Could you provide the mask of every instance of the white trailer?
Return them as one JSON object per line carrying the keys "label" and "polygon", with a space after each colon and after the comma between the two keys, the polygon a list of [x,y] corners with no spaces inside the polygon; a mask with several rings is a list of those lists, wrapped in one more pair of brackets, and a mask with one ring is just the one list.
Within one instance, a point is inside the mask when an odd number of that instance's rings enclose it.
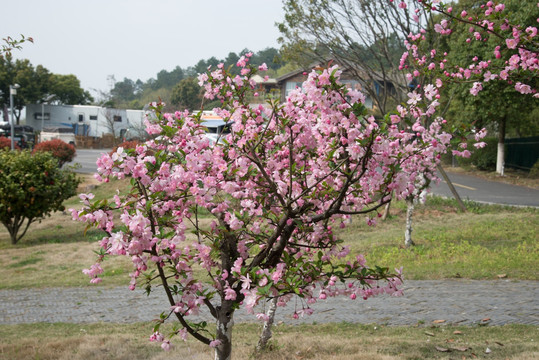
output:
{"label": "white trailer", "polygon": [[41,131],[45,128],[56,127],[71,127],[76,135],[82,135],[92,137],[101,137],[106,134],[113,134],[120,137],[120,133],[128,130],[133,131],[143,129],[144,111],[140,110],[115,109],[89,105],[64,105],[42,104],[30,104],[26,106],[26,125],[34,127],[35,131]]}

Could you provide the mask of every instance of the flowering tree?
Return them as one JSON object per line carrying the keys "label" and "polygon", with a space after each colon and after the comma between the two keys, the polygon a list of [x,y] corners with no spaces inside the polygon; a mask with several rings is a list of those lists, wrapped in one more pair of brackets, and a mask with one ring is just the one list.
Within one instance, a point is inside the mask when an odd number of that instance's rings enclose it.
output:
{"label": "flowering tree", "polygon": [[[230,125],[231,133],[214,143],[207,138],[200,118],[187,113],[163,114],[159,103],[154,107],[155,120],[147,120],[147,131],[157,137],[133,149],[117,151],[98,160],[98,178],[104,182],[112,178],[131,178],[132,190],[128,195],[115,196],[113,204],[106,201],[92,202],[92,194],[82,195],[83,210],[73,210],[74,218],[105,230],[98,263],[85,271],[95,283],[100,282],[101,262],[108,255],[130,256],[134,266],[130,288],[141,286],[151,293],[156,281],[163,286],[169,302],[156,325],[151,339],[162,343],[164,349],[171,347],[170,338],[177,335],[184,339],[189,335],[215,348],[216,359],[230,359],[232,347],[231,337],[234,311],[242,307],[263,321],[268,316],[255,308],[259,302],[275,298],[277,306],[285,306],[294,295],[300,297],[302,306],[294,309],[294,318],[312,313],[311,305],[319,299],[340,295],[365,299],[382,293],[400,295],[401,271],[390,272],[387,268],[368,267],[361,255],[352,255],[334,233],[335,228],[345,227],[352,215],[364,215],[369,224],[375,223],[378,209],[395,196],[402,199],[413,193],[417,183],[433,177],[433,169],[452,136],[442,132],[440,122],[432,118],[428,127],[423,125],[434,113],[437,103],[435,86],[424,96],[433,102],[425,109],[418,107],[418,97],[409,97],[408,106],[378,122],[367,114],[363,94],[339,83],[340,70],[335,67],[311,72],[302,89],[295,90],[284,104],[250,108],[246,100],[256,85],[250,78],[266,66],[256,68],[248,64],[248,54],[237,62],[240,75],[234,76],[221,65],[198,78],[208,99],[221,101],[222,107],[214,110]],[[213,332],[202,322],[189,321],[204,306],[217,325]],[[179,322],[168,337],[160,333],[160,325],[172,316]]]}
{"label": "flowering tree", "polygon": [[[510,89],[526,96],[525,102],[538,104],[539,95],[537,88],[539,69],[537,27],[532,24],[539,20],[537,16],[533,17],[533,9],[539,7],[530,3],[512,2],[513,7],[524,7],[532,10],[524,13],[527,19],[519,18],[508,12],[505,4],[492,1],[479,4],[472,9],[462,9],[456,13],[453,7],[438,1],[415,1],[416,12],[427,10],[437,15],[438,22],[434,27],[434,32],[441,36],[460,40],[465,47],[477,53],[465,52],[467,56],[463,56],[461,52],[442,51],[432,46],[432,34],[427,34],[424,30],[414,34],[410,34],[406,42],[407,50],[401,59],[400,69],[409,69],[408,80],[419,79],[425,75],[437,78],[436,82],[439,87],[452,83],[469,83],[469,93],[475,97],[486,88],[492,88],[497,94],[497,99],[506,99],[500,95]],[[506,116],[501,116],[499,130],[497,172],[502,173]],[[505,114],[507,109],[499,109],[500,102],[490,100],[492,113]],[[469,151],[465,148],[454,151],[458,155],[468,155]],[[493,87],[493,82],[504,87]],[[468,33],[461,31],[464,25]],[[414,82],[420,84],[420,79]],[[459,30],[456,35],[454,30]]]}

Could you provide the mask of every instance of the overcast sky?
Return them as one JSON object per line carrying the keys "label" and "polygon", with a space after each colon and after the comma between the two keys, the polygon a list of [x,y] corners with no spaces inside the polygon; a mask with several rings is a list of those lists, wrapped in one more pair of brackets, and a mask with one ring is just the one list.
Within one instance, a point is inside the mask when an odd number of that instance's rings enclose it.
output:
{"label": "overcast sky", "polygon": [[114,75],[118,82],[126,78],[145,81],[155,77],[160,70],[171,70],[178,66],[186,68],[212,56],[223,59],[231,52],[239,52],[246,47],[255,52],[270,47],[278,47],[277,40],[279,33],[275,24],[284,18],[281,0],[79,0],[7,0],[2,2],[0,22],[0,37],[10,36],[18,38],[20,33],[34,38],[34,44],[24,44],[23,50],[14,52],[15,58],[27,58],[35,66],[41,64],[51,72],[59,74],[74,74],[79,78],[83,89],[109,91],[108,75]]}

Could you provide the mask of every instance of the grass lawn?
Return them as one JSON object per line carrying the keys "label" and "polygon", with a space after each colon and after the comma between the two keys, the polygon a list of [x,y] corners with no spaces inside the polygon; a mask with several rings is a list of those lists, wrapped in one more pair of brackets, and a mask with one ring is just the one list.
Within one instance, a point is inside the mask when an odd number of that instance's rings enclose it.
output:
{"label": "grass lawn", "polygon": [[467,201],[468,213],[457,212],[454,200],[447,200],[436,197],[430,197],[425,205],[418,205],[414,214],[412,236],[416,246],[404,249],[405,204],[398,202],[392,206],[391,217],[374,227],[368,226],[360,219],[342,232],[341,236],[351,248],[353,253],[364,253],[369,263],[388,267],[403,266],[405,277],[411,279],[467,278],[476,279],[496,279],[500,277],[535,280],[539,280],[539,245],[537,229],[539,229],[539,209],[506,207],[493,205],[483,205]]}
{"label": "grass lawn", "polygon": [[[273,339],[267,352],[255,353],[260,326],[255,324],[239,324],[234,327],[234,339],[233,359],[283,360],[288,359],[318,359],[339,360],[344,359],[373,360],[452,359],[508,359],[531,360],[539,357],[539,329],[533,326],[511,325],[496,327],[391,327],[342,323],[336,324],[302,325],[295,326],[279,325],[275,327]],[[0,359],[83,359],[87,360],[96,359],[210,359],[213,355],[212,349],[192,339],[186,342],[176,341],[171,352],[163,352],[159,345],[146,340],[152,329],[148,324],[42,324],[0,326]]]}

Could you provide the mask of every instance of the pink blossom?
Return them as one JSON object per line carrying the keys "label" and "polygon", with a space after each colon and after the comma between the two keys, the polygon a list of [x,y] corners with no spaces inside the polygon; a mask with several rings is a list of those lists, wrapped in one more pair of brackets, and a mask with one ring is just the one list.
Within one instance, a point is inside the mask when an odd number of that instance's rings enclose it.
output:
{"label": "pink blossom", "polygon": [[478,142],[473,144],[475,148],[484,148],[487,144],[484,142]]}
{"label": "pink blossom", "polygon": [[239,220],[234,213],[233,215],[232,213],[229,223],[231,230],[238,230],[242,228],[244,224],[243,221]]}
{"label": "pink blossom", "polygon": [[152,342],[162,342],[164,340],[164,336],[160,333],[159,332],[155,332],[150,336],[149,340]]}
{"label": "pink blossom", "polygon": [[416,105],[420,100],[421,102],[421,95],[417,93],[414,91],[415,92],[408,93],[409,100],[406,102],[411,105]]}
{"label": "pink blossom", "polygon": [[518,44],[518,40],[513,38],[508,38],[510,39],[506,39],[506,44],[509,49],[514,49],[516,48]]}
{"label": "pink blossom", "polygon": [[236,66],[239,67],[245,67],[248,60],[244,57],[246,56],[241,56],[239,60],[237,61]]}
{"label": "pink blossom", "polygon": [[477,132],[476,131],[475,137],[474,135],[476,141],[478,141],[485,137],[487,134],[487,130],[484,128],[482,128],[482,129]]}
{"label": "pink blossom", "polygon": [[229,287],[228,287],[224,289],[225,295],[225,300],[235,300],[237,296],[236,292],[232,289]]}
{"label": "pink blossom", "polygon": [[517,82],[515,85],[515,89],[522,94],[531,94],[532,92],[531,86]]}
{"label": "pink blossom", "polygon": [[245,275],[247,276],[240,276],[240,280],[242,283],[242,289],[246,290],[250,288],[251,286],[251,279],[249,278],[249,274]]}
{"label": "pink blossom", "polygon": [[480,82],[474,82],[474,83],[471,89],[470,88],[470,93],[475,96],[482,90],[482,83]]}
{"label": "pink blossom", "polygon": [[267,321],[269,320],[269,316],[264,313],[257,313],[256,316],[257,319],[263,321]]}
{"label": "pink blossom", "polygon": [[172,346],[169,340],[164,340],[161,345],[161,347],[164,351],[168,351],[170,350]]}

